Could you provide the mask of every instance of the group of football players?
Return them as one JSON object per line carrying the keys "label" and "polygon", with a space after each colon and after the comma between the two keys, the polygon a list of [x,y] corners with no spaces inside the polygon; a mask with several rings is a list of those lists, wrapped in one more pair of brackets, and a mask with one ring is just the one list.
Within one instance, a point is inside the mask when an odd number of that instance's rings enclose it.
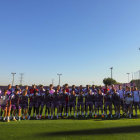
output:
{"label": "group of football players", "polygon": [[[88,115],[97,118],[99,114],[99,110],[101,109],[101,117],[106,117],[110,116],[111,118],[116,117],[120,118],[120,111],[122,108],[122,114],[130,118],[133,113],[133,107],[135,107],[135,116],[137,116],[137,107],[140,107],[140,96],[139,92],[136,87],[130,87],[126,86],[124,90],[120,85],[116,91],[113,84],[111,89],[108,89],[107,84],[104,90],[101,85],[98,89],[93,84],[91,88],[87,85],[85,89],[81,84],[77,89],[74,84],[70,90],[67,83],[62,89],[59,84],[54,90],[52,84],[50,84],[49,89],[45,90],[42,84],[38,90],[34,84],[30,90],[27,85],[22,91],[17,84],[13,90],[9,84],[7,89],[6,89],[0,93],[0,110],[1,108],[0,117],[1,120],[3,115],[3,121],[8,122],[11,120],[16,121],[20,121],[21,119],[26,120],[30,120],[31,113],[33,109],[33,117],[39,119],[46,118],[47,114],[49,119],[53,119],[55,117],[58,119],[63,117],[64,118],[71,117],[72,112],[77,119],[80,114],[83,117],[88,117]],[[112,106],[114,107],[115,112],[112,116]],[[43,110],[45,106],[45,116],[42,116]],[[109,114],[107,114],[107,106],[109,109]],[[56,108],[57,110],[57,115],[56,112]]]}

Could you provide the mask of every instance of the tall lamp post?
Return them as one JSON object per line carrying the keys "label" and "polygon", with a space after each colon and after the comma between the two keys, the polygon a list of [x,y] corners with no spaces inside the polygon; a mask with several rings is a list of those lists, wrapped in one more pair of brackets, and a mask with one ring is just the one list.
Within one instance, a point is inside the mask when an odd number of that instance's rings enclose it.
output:
{"label": "tall lamp post", "polygon": [[128,75],[128,84],[129,82],[129,74],[131,73],[127,73]]}
{"label": "tall lamp post", "polygon": [[112,78],[112,71],[113,67],[109,68],[111,69],[111,80]]}
{"label": "tall lamp post", "polygon": [[56,74],[59,75],[59,86],[60,84],[60,76],[63,74]]}
{"label": "tall lamp post", "polygon": [[14,83],[14,75],[17,73],[11,73],[13,76],[12,87]]}

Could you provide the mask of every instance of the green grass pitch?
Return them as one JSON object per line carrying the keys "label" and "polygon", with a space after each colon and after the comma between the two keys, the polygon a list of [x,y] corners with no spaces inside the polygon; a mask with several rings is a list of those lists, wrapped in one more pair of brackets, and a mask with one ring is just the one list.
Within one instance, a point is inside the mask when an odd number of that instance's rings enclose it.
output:
{"label": "green grass pitch", "polygon": [[110,140],[108,139],[117,140],[128,140],[126,139],[135,140],[140,139],[140,118],[138,117],[139,118],[132,117],[132,119],[131,119],[124,117],[119,118],[121,119],[115,118],[111,119],[110,117],[106,118],[101,118],[100,116],[96,119],[91,117],[85,118],[80,117],[75,119],[73,116],[65,119],[58,119],[48,120],[49,119],[34,120],[32,117],[31,120],[23,120],[15,122],[11,121],[9,123],[0,121],[0,140],[90,140],[94,139],[103,140]]}

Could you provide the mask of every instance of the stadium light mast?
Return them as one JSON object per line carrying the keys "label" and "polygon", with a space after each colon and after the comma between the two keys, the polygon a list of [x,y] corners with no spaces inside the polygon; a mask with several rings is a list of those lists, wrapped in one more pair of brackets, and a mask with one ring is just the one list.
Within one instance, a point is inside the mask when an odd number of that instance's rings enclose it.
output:
{"label": "stadium light mast", "polygon": [[13,76],[12,87],[14,83],[14,75],[17,73],[11,73]]}
{"label": "stadium light mast", "polygon": [[59,86],[60,84],[60,76],[63,74],[56,74],[59,75]]}
{"label": "stadium light mast", "polygon": [[112,78],[112,71],[113,67],[109,68],[111,69],[111,80]]}
{"label": "stadium light mast", "polygon": [[125,73],[128,74],[128,84],[129,82],[129,74],[131,73]]}

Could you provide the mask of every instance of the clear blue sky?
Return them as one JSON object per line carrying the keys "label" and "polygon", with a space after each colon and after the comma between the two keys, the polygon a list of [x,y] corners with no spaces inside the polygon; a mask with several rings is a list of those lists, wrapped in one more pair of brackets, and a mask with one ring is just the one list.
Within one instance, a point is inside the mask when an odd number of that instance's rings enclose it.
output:
{"label": "clear blue sky", "polygon": [[[54,85],[58,85],[58,78],[57,73],[62,73],[61,80],[61,85],[67,83],[70,85],[74,84],[77,85],[83,84],[84,86],[87,84],[92,84],[92,80],[97,85],[103,85],[102,80],[105,78],[110,77],[110,67],[113,67],[113,78],[120,82],[127,82],[128,80],[126,72],[135,72],[140,70],[140,52],[138,48],[140,47],[140,0],[40,0],[1,0],[0,3],[0,85],[6,85],[13,82],[11,72],[16,72],[15,79],[15,84],[19,84],[19,73],[25,73],[23,85],[40,84],[47,85],[51,83],[54,78]],[[130,80],[132,79],[132,75],[130,75]]]}

